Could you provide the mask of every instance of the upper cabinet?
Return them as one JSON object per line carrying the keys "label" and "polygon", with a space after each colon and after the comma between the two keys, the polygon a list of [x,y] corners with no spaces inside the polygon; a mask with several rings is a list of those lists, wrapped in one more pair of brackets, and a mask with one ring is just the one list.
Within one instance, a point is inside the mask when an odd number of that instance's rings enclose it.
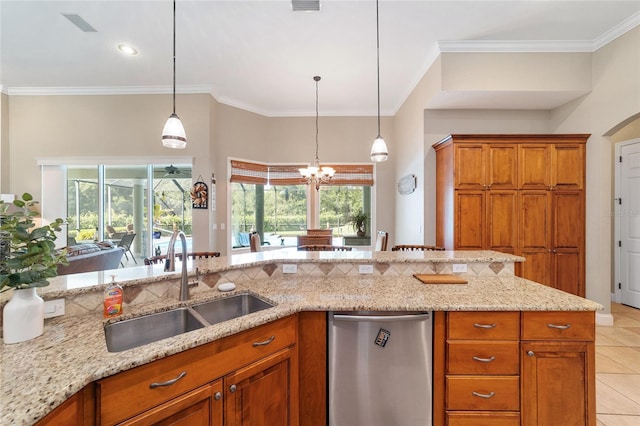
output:
{"label": "upper cabinet", "polygon": [[494,250],[524,256],[527,261],[515,268],[520,276],[584,297],[585,169],[585,145],[589,135],[451,135],[434,145],[436,152],[436,244],[453,250]]}
{"label": "upper cabinet", "polygon": [[585,174],[585,148],[584,143],[544,143],[524,143],[519,148],[519,188],[533,190],[560,190],[564,189],[575,190],[580,190],[584,188]]}
{"label": "upper cabinet", "polygon": [[517,185],[517,144],[495,144],[469,143],[454,146],[455,170],[455,189],[474,189],[478,190],[497,189],[515,189]]}

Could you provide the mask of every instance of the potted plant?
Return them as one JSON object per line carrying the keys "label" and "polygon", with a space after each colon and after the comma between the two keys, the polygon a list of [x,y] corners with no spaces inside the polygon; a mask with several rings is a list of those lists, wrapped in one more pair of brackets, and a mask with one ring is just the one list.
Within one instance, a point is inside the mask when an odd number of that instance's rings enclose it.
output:
{"label": "potted plant", "polygon": [[49,285],[48,279],[57,276],[57,264],[67,263],[66,252],[55,250],[56,231],[61,231],[62,219],[57,219],[50,224],[37,227],[34,219],[39,213],[33,208],[37,203],[30,194],[26,193],[11,203],[0,202],[0,293],[13,288],[13,296],[5,306],[3,312],[3,338],[5,343],[15,343],[31,339],[42,334],[44,321],[44,301],[36,294],[35,289]]}
{"label": "potted plant", "polygon": [[364,237],[366,234],[366,229],[367,223],[369,219],[368,215],[364,211],[360,210],[358,212],[352,215],[350,219],[350,223],[355,231],[358,237]]}

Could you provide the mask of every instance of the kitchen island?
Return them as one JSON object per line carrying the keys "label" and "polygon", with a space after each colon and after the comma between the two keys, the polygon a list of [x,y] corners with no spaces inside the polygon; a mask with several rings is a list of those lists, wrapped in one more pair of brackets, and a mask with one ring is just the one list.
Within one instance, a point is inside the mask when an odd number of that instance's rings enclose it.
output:
{"label": "kitchen island", "polygon": [[[602,308],[597,303],[513,276],[513,263],[524,260],[518,257],[490,251],[471,252],[396,253],[386,252],[300,252],[283,250],[201,260],[189,265],[189,275],[194,278],[196,265],[200,274],[199,286],[191,290],[192,298],[189,302],[177,302],[179,274],[163,272],[161,266],[146,266],[114,271],[125,290],[125,318],[171,309],[180,305],[229,296],[214,289],[219,282],[234,281],[237,287],[232,293],[250,293],[274,303],[275,307],[123,352],[111,353],[107,351],[99,302],[110,273],[88,273],[56,278],[41,294],[46,299],[65,297],[68,315],[45,321],[45,335],[24,343],[2,346],[1,397],[0,424],[33,424],[82,389],[98,380],[181,353],[299,313],[337,310],[469,312],[519,312],[562,311],[593,312]],[[468,284],[424,284],[412,277],[415,273],[450,274],[454,265],[467,265]],[[283,274],[283,265],[296,265],[297,273]],[[361,273],[361,266],[373,266],[371,273]]]}

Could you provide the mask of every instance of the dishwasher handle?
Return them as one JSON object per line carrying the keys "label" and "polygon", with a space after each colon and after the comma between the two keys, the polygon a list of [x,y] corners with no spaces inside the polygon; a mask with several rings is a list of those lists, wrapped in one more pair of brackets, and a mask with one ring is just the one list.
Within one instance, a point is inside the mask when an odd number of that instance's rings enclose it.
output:
{"label": "dishwasher handle", "polygon": [[333,317],[335,321],[361,322],[361,321],[376,322],[406,321],[418,321],[427,319],[431,318],[429,313],[421,313],[422,314],[386,315],[362,315],[340,314],[334,314]]}

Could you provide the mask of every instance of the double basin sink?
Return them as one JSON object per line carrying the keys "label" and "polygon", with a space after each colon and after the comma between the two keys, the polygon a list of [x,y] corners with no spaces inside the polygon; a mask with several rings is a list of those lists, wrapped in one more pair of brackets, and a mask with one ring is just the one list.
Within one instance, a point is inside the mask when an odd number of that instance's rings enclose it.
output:
{"label": "double basin sink", "polygon": [[274,305],[250,294],[239,294],[233,296],[152,314],[112,323],[105,326],[105,335],[108,352],[118,352],[137,347],[160,340],[178,335],[273,307]]}

